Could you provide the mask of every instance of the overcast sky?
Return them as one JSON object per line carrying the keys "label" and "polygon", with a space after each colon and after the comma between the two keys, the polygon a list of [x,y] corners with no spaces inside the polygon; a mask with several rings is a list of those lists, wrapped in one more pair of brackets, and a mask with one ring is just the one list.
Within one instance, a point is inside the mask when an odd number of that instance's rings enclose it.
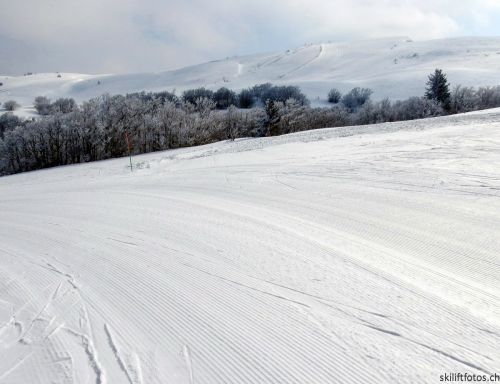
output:
{"label": "overcast sky", "polygon": [[184,0],[0,0],[0,74],[21,74],[28,71],[39,72],[50,71],[94,73],[115,73],[153,71],[161,71],[233,55],[287,49],[310,42],[329,41],[343,41],[391,36],[408,36],[416,40],[468,35],[500,36],[500,0],[230,0]]}

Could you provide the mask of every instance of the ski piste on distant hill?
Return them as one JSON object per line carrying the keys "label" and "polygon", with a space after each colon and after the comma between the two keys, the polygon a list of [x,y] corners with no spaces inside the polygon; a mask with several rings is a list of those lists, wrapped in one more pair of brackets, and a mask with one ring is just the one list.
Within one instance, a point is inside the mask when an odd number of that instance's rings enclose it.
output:
{"label": "ski piste on distant hill", "polygon": [[368,87],[374,91],[373,98],[379,100],[384,98],[397,99],[423,95],[427,76],[436,68],[442,68],[453,85],[476,86],[500,85],[500,37],[465,37],[423,41],[415,41],[407,37],[398,37],[342,43],[307,44],[301,47],[280,52],[236,56],[179,69],[156,73],[114,74],[94,75],[71,73],[37,73],[25,76],[1,76],[0,103],[13,98],[24,107],[17,114],[29,114],[35,97],[41,95],[54,99],[60,97],[71,97],[80,102],[105,93],[116,94],[145,91],[175,91],[178,95],[187,89],[199,87],[214,89],[226,87],[237,91],[247,87],[266,82],[299,86],[314,105],[327,105],[327,93],[333,87],[345,92],[355,87]]}

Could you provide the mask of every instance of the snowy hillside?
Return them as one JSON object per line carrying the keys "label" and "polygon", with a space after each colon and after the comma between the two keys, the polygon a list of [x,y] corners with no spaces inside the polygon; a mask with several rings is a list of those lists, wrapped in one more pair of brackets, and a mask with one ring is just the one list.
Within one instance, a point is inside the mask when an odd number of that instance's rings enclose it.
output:
{"label": "snowy hillside", "polygon": [[1,77],[0,103],[13,98],[26,107],[31,106],[36,95],[45,95],[51,98],[72,97],[80,101],[105,93],[120,94],[137,91],[176,90],[178,94],[188,88],[203,86],[215,89],[223,86],[237,90],[264,82],[299,85],[315,105],[325,103],[328,90],[335,86],[344,92],[356,86],[373,88],[375,99],[389,98],[396,99],[422,95],[428,74],[439,66],[447,73],[452,84],[475,86],[500,85],[500,38],[484,38],[474,37],[424,41],[413,41],[407,38],[380,39],[349,43],[336,43],[314,44],[283,52],[251,55],[226,59],[161,73],[118,75],[83,75],[62,73],[59,79],[55,73],[15,77]]}
{"label": "snowy hillside", "polygon": [[[58,168],[0,178],[0,383],[131,383],[135,384],[194,383],[439,383],[439,376],[453,371],[487,375],[500,372],[500,138],[500,110],[420,121],[313,131],[271,138],[241,140],[134,157],[134,172],[129,172],[127,158]],[[72,95],[91,91],[86,80],[66,87]],[[411,77],[405,70],[399,75],[406,80],[436,65],[430,62],[417,67]],[[465,63],[493,61],[474,51]],[[290,66],[290,77],[306,76],[307,71]],[[412,43],[403,43],[392,52],[408,52]],[[221,68],[232,61],[197,68]],[[313,54],[314,46],[292,55]],[[323,55],[334,55],[333,46],[327,46]],[[128,77],[111,77],[117,84]],[[247,80],[251,70],[243,68]]]}

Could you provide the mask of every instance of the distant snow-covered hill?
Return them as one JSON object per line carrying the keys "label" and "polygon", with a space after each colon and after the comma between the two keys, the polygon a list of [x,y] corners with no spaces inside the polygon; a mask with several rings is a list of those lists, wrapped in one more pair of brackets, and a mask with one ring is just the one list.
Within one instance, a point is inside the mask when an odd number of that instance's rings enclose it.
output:
{"label": "distant snow-covered hill", "polygon": [[175,70],[158,73],[94,75],[62,73],[60,78],[56,73],[49,73],[15,77],[0,77],[0,103],[13,98],[28,109],[37,95],[45,95],[50,98],[72,97],[80,101],[105,93],[118,94],[139,91],[175,90],[178,94],[185,89],[202,86],[215,89],[223,86],[237,90],[265,82],[299,85],[315,105],[326,103],[326,94],[330,88],[335,87],[345,91],[357,86],[373,88],[375,99],[389,98],[396,99],[423,94],[427,75],[438,66],[447,73],[451,83],[471,86],[500,85],[500,37],[465,37],[459,38],[424,41],[413,41],[408,38],[391,38],[344,43],[312,44],[283,52],[258,54],[228,58]]}

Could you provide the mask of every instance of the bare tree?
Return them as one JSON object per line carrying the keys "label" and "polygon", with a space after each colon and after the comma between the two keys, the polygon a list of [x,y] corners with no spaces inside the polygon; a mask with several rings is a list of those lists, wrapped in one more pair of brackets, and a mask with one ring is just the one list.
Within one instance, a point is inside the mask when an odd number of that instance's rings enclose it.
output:
{"label": "bare tree", "polygon": [[13,111],[19,108],[20,106],[17,102],[13,100],[5,101],[3,105],[5,110],[9,111]]}

